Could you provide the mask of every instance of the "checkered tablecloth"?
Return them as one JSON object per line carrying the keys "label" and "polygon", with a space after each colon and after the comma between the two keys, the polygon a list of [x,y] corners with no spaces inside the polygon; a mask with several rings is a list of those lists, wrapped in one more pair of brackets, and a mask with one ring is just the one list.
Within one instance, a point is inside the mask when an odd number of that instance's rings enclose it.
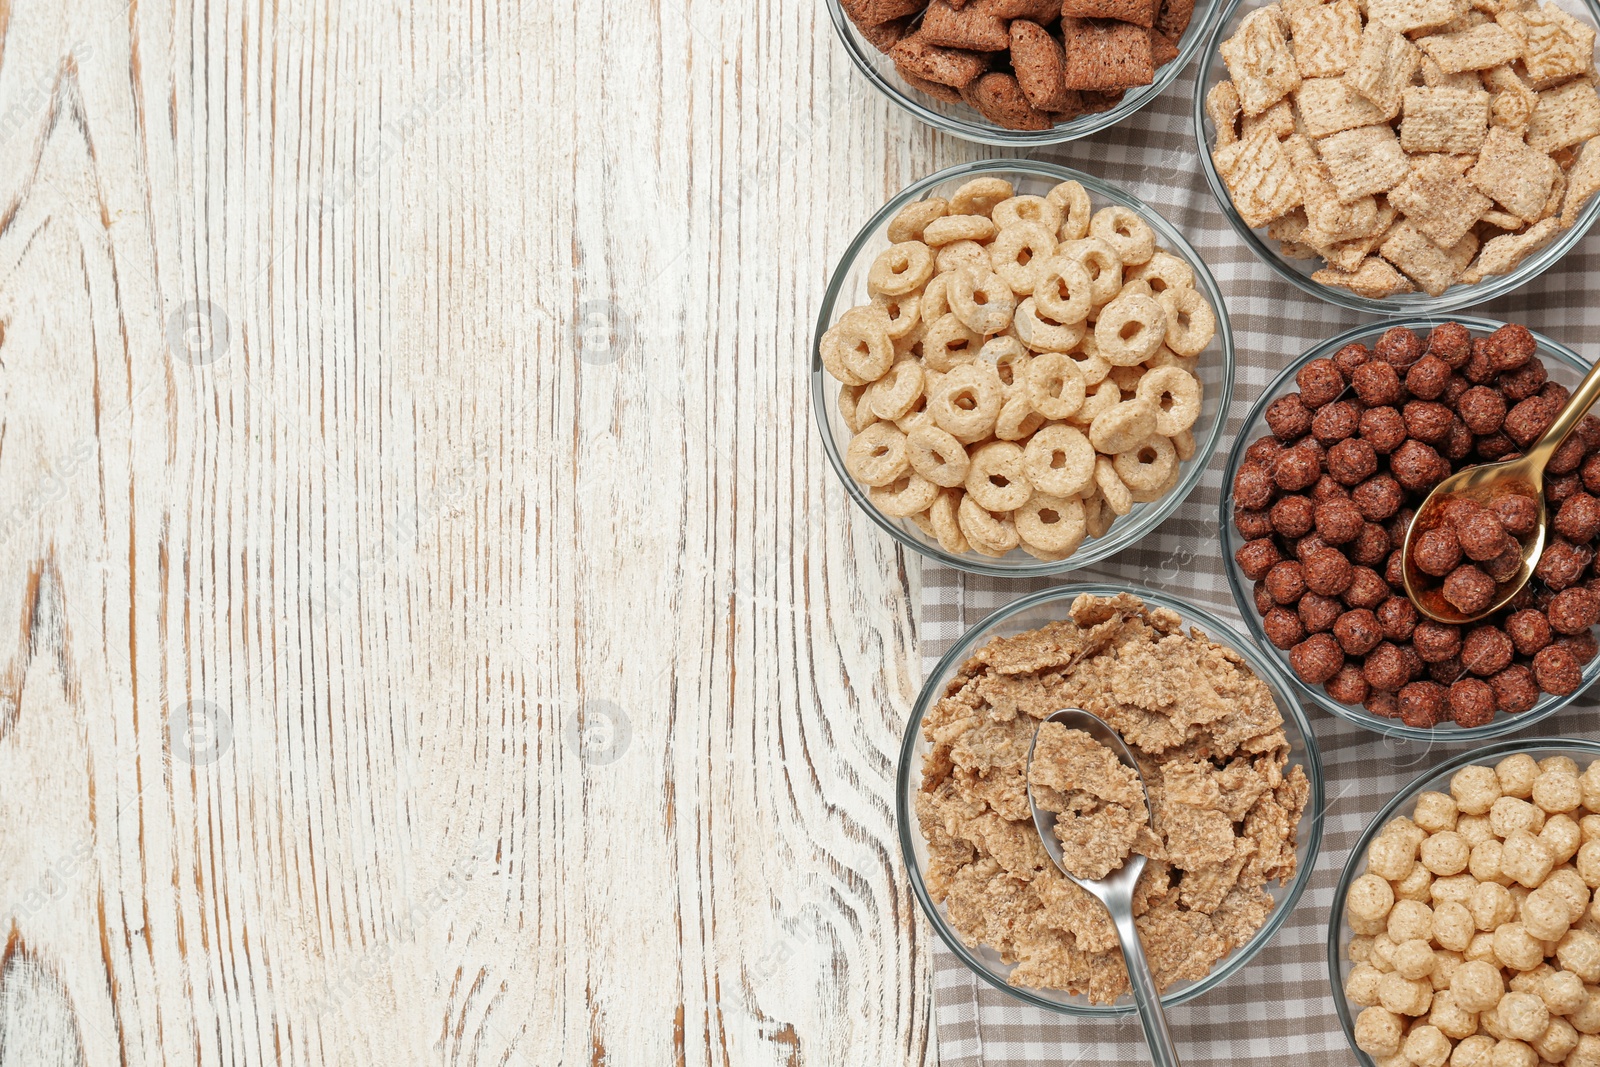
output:
{"label": "checkered tablecloth", "polygon": [[[1238,374],[1222,446],[1186,503],[1138,545],[1099,565],[1062,576],[1061,581],[1119,579],[1173,592],[1238,624],[1215,535],[1224,460],[1246,410],[1279,369],[1314,342],[1363,321],[1364,316],[1307,298],[1254,258],[1231,229],[1203,181],[1189,117],[1195,76],[1192,70],[1159,99],[1123,124],[1089,139],[1031,153],[1112,181],[1143,199],[1181,229],[1209,265],[1226,297],[1238,351]],[[1218,989],[1168,1013],[1185,1064],[1281,1065],[1287,1055],[1311,1054],[1319,1062],[1353,1062],[1334,1012],[1326,970],[1324,942],[1332,889],[1350,848],[1372,814],[1404,784],[1461,749],[1383,738],[1310,709],[1325,764],[1328,802],[1322,848],[1311,883],[1289,921],[1247,967]],[[1023,1067],[1146,1062],[1137,1021],[1082,1021],[1023,1006],[979,980],[935,937],[936,1031],[943,1067]],[[1600,314],[1585,282],[1600,260],[1600,240],[1591,234],[1556,266],[1509,297],[1461,312],[1521,322],[1592,356],[1600,349]],[[964,630],[1004,604],[1051,581],[978,577],[929,563],[923,567],[922,648],[926,672]],[[1571,709],[1529,729],[1531,735],[1594,736],[1594,697],[1584,697]]]}

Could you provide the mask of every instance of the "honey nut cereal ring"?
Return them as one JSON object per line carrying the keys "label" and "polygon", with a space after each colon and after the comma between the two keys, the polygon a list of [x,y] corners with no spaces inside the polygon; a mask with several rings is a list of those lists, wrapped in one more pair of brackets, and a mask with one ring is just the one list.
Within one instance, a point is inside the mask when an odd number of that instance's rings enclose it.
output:
{"label": "honey nut cereal ring", "polygon": [[919,294],[913,292],[899,295],[892,295],[883,293],[873,294],[872,305],[884,311],[888,318],[889,324],[887,331],[890,338],[898,342],[909,336],[920,323],[920,313],[921,299]]}
{"label": "honey nut cereal ring", "polygon": [[990,217],[1002,231],[1006,228],[1019,222],[1028,222],[1042,224],[1054,239],[1063,219],[1062,209],[1044,197],[1033,195],[1017,195],[995,205]]}
{"label": "honey nut cereal ring", "polygon": [[1107,377],[1090,391],[1083,405],[1070,419],[1072,423],[1086,429],[1102,414],[1120,404],[1122,395],[1119,387],[1114,380]]}
{"label": "honey nut cereal ring", "polygon": [[925,366],[938,371],[945,372],[975,360],[983,339],[981,335],[969,330],[956,314],[950,312],[945,314],[926,328],[922,343]]}
{"label": "honey nut cereal ring", "polygon": [[1135,211],[1120,205],[1112,205],[1101,209],[1093,215],[1089,229],[1091,235],[1107,243],[1116,251],[1125,267],[1146,263],[1155,253],[1155,235],[1149,225]]}
{"label": "honey nut cereal ring", "polygon": [[1014,392],[1025,388],[1026,368],[1034,356],[1018,338],[1009,334],[1001,334],[988,339],[979,351],[978,360],[993,365],[1008,396]]}
{"label": "honey nut cereal ring", "polygon": [[1059,562],[1068,558],[1073,554],[1069,552],[1048,552],[1024,541],[1019,541],[1019,546],[1022,550],[1035,558],[1045,562]]}
{"label": "honey nut cereal ring", "polygon": [[951,195],[949,209],[951,214],[971,214],[988,216],[999,203],[1013,197],[1014,189],[1011,182],[995,176],[973,178],[961,186]]}
{"label": "honey nut cereal ring", "polygon": [[1164,251],[1156,251],[1149,260],[1125,272],[1125,276],[1146,281],[1157,295],[1169,289],[1193,288],[1195,279],[1193,269],[1179,257]]}
{"label": "honey nut cereal ring", "polygon": [[1021,506],[1032,495],[1033,489],[1025,474],[1023,462],[1024,450],[1013,442],[993,441],[976,448],[971,452],[968,472],[964,484],[968,496],[989,512],[1009,512]]}
{"label": "honey nut cereal ring", "polygon": [[906,472],[887,486],[876,486],[869,489],[869,499],[880,512],[891,517],[909,517],[924,511],[935,501],[940,488],[914,472]]}
{"label": "honey nut cereal ring", "polygon": [[1080,410],[1087,396],[1087,388],[1077,364],[1062,352],[1047,352],[1036,356],[1028,366],[1027,397],[1034,410],[1048,419],[1067,419]]}
{"label": "honey nut cereal ring", "polygon": [[1136,448],[1155,432],[1157,410],[1153,404],[1137,397],[1120,403],[1095,417],[1088,432],[1089,440],[1098,452],[1109,456]]}
{"label": "honey nut cereal ring", "polygon": [[1079,182],[1068,181],[1056,185],[1045,198],[1062,212],[1063,220],[1058,231],[1061,241],[1081,240],[1088,234],[1092,215],[1092,204],[1089,196]]}
{"label": "honey nut cereal ring", "polygon": [[1120,517],[1132,509],[1133,502],[1130,491],[1117,474],[1111,458],[1104,455],[1096,457],[1094,474],[1096,483],[1107,507],[1113,514]]}
{"label": "honey nut cereal ring", "polygon": [[1035,410],[1028,396],[1020,392],[1008,397],[1003,404],[997,417],[994,435],[1002,441],[1025,441],[1047,421]]}
{"label": "honey nut cereal ring", "polygon": [[1172,437],[1189,430],[1198,418],[1201,405],[1201,392],[1198,380],[1183,370],[1168,366],[1147,371],[1139,381],[1136,396],[1153,406],[1157,413],[1155,432],[1164,437]]}
{"label": "honey nut cereal ring", "polygon": [[1186,429],[1172,436],[1171,440],[1180,463],[1187,462],[1194,457],[1196,450],[1196,441],[1191,429]]}
{"label": "honey nut cereal ring", "polygon": [[1140,490],[1130,489],[1130,499],[1135,503],[1143,503],[1152,502],[1165,496],[1175,488],[1181,477],[1181,468],[1174,462],[1167,477],[1162,483],[1147,490]]}
{"label": "honey nut cereal ring", "polygon": [[945,215],[948,210],[948,202],[942,198],[931,197],[924,200],[911,203],[902,208],[890,222],[886,231],[887,239],[894,243],[909,241],[921,241],[924,228],[930,222]]}
{"label": "honey nut cereal ring", "polygon": [[1053,351],[1066,352],[1079,345],[1087,331],[1083,323],[1067,324],[1051,322],[1039,314],[1034,297],[1026,297],[1018,306],[1013,316],[1013,326],[1018,336],[1027,347],[1037,352]]}
{"label": "honey nut cereal ring", "polygon": [[1078,348],[1066,354],[1078,365],[1087,386],[1092,388],[1107,378],[1111,364],[1099,354],[1094,342],[1092,334],[1086,334]]}
{"label": "honey nut cereal ring", "polygon": [[930,421],[910,431],[907,435],[907,452],[910,466],[920,476],[938,486],[950,488],[963,486],[969,467],[969,457],[963,444],[952,435]]}
{"label": "honey nut cereal ring", "polygon": [[964,495],[960,501],[957,511],[958,524],[961,532],[967,539],[972,549],[986,555],[999,557],[1017,546],[1020,539],[1010,518],[995,515],[985,510],[969,495]]}
{"label": "honey nut cereal ring", "polygon": [[989,258],[994,270],[1013,291],[1025,295],[1032,292],[1041,267],[1054,253],[1056,241],[1053,231],[1041,223],[1024,221],[1014,223],[1001,229],[988,247]]}
{"label": "honey nut cereal ring", "polygon": [[919,360],[923,359],[923,343],[926,333],[925,323],[919,322],[899,338],[891,337],[896,361],[911,358]]}
{"label": "honey nut cereal ring", "polygon": [[[922,533],[929,537],[934,537],[935,533],[932,523],[928,516],[927,510],[914,514],[908,517],[918,528]],[[873,491],[869,489],[869,497]]]}
{"label": "honey nut cereal ring", "polygon": [[1215,333],[1216,323],[1214,311],[1204,297],[1193,289],[1167,289],[1158,298],[1166,316],[1166,345],[1176,355],[1184,357],[1196,356],[1208,345]]}
{"label": "honey nut cereal ring", "polygon": [[1094,480],[1095,452],[1087,437],[1080,431],[1068,425],[1052,424],[1039,429],[1024,447],[1024,473],[1036,490],[1058,497],[1075,496],[1092,487]]}
{"label": "honey nut cereal ring", "polygon": [[893,363],[894,349],[888,334],[888,315],[882,309],[866,305],[848,310],[824,334],[820,345],[822,361],[830,374],[847,385],[863,385],[882,376]]}
{"label": "honey nut cereal ring", "polygon": [[942,246],[936,256],[936,269],[941,274],[947,274],[965,268],[984,270],[990,269],[991,263],[987,247],[974,240],[958,240]]}
{"label": "honey nut cereal ring", "polygon": [[960,554],[970,551],[970,546],[965,536],[961,531],[957,515],[959,504],[965,493],[946,489],[941,492],[929,508],[928,515],[930,526],[941,547],[948,552]]}
{"label": "honey nut cereal ring", "polygon": [[1099,354],[1114,366],[1136,366],[1154,354],[1168,335],[1167,318],[1161,302],[1149,296],[1131,295],[1118,297],[1105,306],[1095,324],[1094,335]]}
{"label": "honey nut cereal ring", "polygon": [[1076,324],[1086,320],[1092,307],[1093,283],[1086,265],[1081,261],[1063,256],[1053,256],[1040,266],[1032,291],[1032,296],[1039,311],[1057,323]]}
{"label": "honey nut cereal ring", "polygon": [[1152,370],[1164,367],[1172,367],[1181,370],[1198,379],[1197,369],[1198,361],[1197,357],[1179,357],[1163,344],[1151,357],[1145,361],[1145,367]]}
{"label": "honey nut cereal ring", "polygon": [[891,422],[906,415],[923,394],[924,374],[922,367],[916,360],[906,359],[894,364],[888,374],[868,386],[865,397],[873,413],[879,418]]}
{"label": "honey nut cereal ring", "polygon": [[1132,366],[1115,366],[1111,367],[1108,375],[1118,386],[1124,396],[1130,395],[1136,392],[1139,381],[1143,378],[1146,369],[1142,364]]}
{"label": "honey nut cereal ring", "polygon": [[1153,299],[1155,295],[1148,282],[1141,279],[1129,279],[1125,277],[1124,284],[1113,301],[1131,296],[1139,296]]}
{"label": "honey nut cereal ring", "polygon": [[908,469],[909,461],[905,435],[889,423],[875,422],[854,436],[847,447],[845,457],[846,469],[856,481],[869,486],[887,485],[899,477]]}
{"label": "honey nut cereal ring", "polygon": [[1013,522],[1022,543],[1052,554],[1069,554],[1077,549],[1084,540],[1087,530],[1084,508],[1080,500],[1036,492],[1020,507],[1014,510]]}
{"label": "honey nut cereal ring", "polygon": [[964,268],[955,272],[947,285],[947,295],[953,313],[973,333],[985,336],[999,333],[1010,324],[1015,308],[1015,295],[1000,276],[986,268],[981,270]]}
{"label": "honey nut cereal ring", "polygon": [[934,275],[934,256],[929,246],[919,241],[910,241],[892,245],[878,255],[868,273],[868,293],[895,296],[908,294],[920,288]]}
{"label": "honey nut cereal ring", "polygon": [[1057,254],[1082,262],[1090,274],[1092,285],[1091,301],[1096,305],[1102,305],[1112,300],[1122,288],[1122,262],[1116,251],[1106,242],[1093,237],[1063,242],[1057,249]]}
{"label": "honey nut cereal ring", "polygon": [[860,402],[867,386],[842,385],[838,398],[838,408],[841,419],[853,435],[878,420],[868,405]]}
{"label": "honey nut cereal ring", "polygon": [[950,311],[947,296],[948,275],[942,272],[935,275],[925,286],[919,300],[919,316],[923,325],[931,324]]}
{"label": "honey nut cereal ring", "polygon": [[1097,491],[1083,499],[1088,537],[1094,538],[1103,537],[1111,528],[1117,517],[1107,503],[1103,494]]}
{"label": "honey nut cereal ring", "polygon": [[927,397],[924,395],[918,399],[912,410],[900,418],[892,421],[902,433],[909,434],[920,427],[936,425],[926,410]]}
{"label": "honey nut cereal ring", "polygon": [[1174,447],[1165,436],[1153,435],[1136,447],[1112,456],[1113,466],[1118,476],[1132,492],[1159,491],[1169,480],[1178,463]]}
{"label": "honey nut cereal ring", "polygon": [[997,231],[995,224],[988,218],[974,214],[949,214],[931,222],[924,228],[923,241],[930,246],[939,246],[962,240],[982,242],[991,239]]}
{"label": "honey nut cereal ring", "polygon": [[949,372],[939,384],[938,391],[929,395],[928,412],[936,424],[964,444],[975,443],[992,433],[1003,400],[1002,388],[993,368],[985,364],[965,364]]}

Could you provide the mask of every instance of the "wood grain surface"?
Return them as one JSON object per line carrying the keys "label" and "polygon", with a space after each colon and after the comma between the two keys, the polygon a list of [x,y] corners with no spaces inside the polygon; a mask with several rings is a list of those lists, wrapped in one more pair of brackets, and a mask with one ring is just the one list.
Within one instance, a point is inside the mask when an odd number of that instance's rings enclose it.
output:
{"label": "wood grain surface", "polygon": [[809,405],[808,342],[827,272],[869,213],[911,179],[983,151],[935,136],[889,108],[849,66],[820,4],[460,0],[446,4],[232,0],[0,0],[0,1067],[90,1064],[933,1064],[928,942],[898,858],[892,801],[896,746],[916,687],[916,563],[852,511],[818,447]]}

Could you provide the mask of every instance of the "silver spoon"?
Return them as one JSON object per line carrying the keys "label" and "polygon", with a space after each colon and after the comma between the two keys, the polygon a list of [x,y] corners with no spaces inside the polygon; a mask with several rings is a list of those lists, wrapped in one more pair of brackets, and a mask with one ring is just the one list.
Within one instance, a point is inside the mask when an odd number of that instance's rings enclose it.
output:
{"label": "silver spoon", "polygon": [[[1133,901],[1135,886],[1146,864],[1146,857],[1134,852],[1122,866],[1101,880],[1080,879],[1065,870],[1060,842],[1054,833],[1057,814],[1040,808],[1034,798],[1031,777],[1032,753],[1038,737],[1037,730],[1028,754],[1028,795],[1033,821],[1046,851],[1064,875],[1097,898],[1107,909],[1117,932],[1145,1038],[1154,1067],[1179,1067],[1180,1063],[1134,920]],[[1078,709],[1064,709],[1047,716],[1040,724],[1053,722],[1084,732],[1114,752],[1123,764],[1133,769],[1144,792],[1147,811],[1153,810],[1134,756],[1122,738],[1109,725],[1091,713]]]}

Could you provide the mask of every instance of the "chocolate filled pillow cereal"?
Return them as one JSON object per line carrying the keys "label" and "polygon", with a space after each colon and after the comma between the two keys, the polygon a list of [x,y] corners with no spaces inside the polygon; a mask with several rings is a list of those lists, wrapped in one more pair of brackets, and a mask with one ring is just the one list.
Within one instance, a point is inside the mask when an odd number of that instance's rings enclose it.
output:
{"label": "chocolate filled pillow cereal", "polygon": [[[1008,980],[1015,986],[1054,989],[1109,1004],[1130,989],[1117,938],[1104,906],[1060,873],[1046,852],[1033,824],[1028,799],[1028,752],[1039,734],[1032,767],[1036,799],[1059,813],[1057,830],[1070,866],[1093,878],[1121,866],[1132,852],[1149,857],[1135,892],[1135,920],[1158,986],[1200,979],[1258,932],[1275,906],[1267,886],[1288,883],[1296,873],[1298,833],[1310,786],[1302,766],[1291,763],[1284,722],[1268,688],[1234,652],[1195,629],[1184,631],[1176,614],[1125,594],[1107,598],[1085,594],[1073,601],[1068,618],[1013,637],[995,638],[963,666],[921,724],[928,744],[914,810],[929,853],[925,884],[959,936],[971,946],[989,946],[1015,967]],[[1085,735],[1040,720],[1069,706],[1091,711],[1116,729],[1135,753],[1149,798],[1148,811],[1133,773]]]}
{"label": "chocolate filled pillow cereal", "polygon": [[867,273],[868,303],[846,311],[821,337],[820,350],[826,372],[841,383],[840,412],[852,435],[844,450],[845,469],[884,513],[912,520],[950,552],[1004,555],[1016,549],[1047,561],[1065,560],[1138,504],[1158,500],[1178,486],[1184,463],[1195,458],[1194,426],[1203,410],[1203,388],[1194,370],[1216,333],[1216,315],[1185,261],[1156,245],[1154,230],[1134,212],[1118,205],[1096,208],[1079,182],[1063,182],[1044,196],[1018,195],[1007,180],[986,176],[969,182],[946,199],[930,198],[905,206],[887,226],[893,243],[878,254]]}

